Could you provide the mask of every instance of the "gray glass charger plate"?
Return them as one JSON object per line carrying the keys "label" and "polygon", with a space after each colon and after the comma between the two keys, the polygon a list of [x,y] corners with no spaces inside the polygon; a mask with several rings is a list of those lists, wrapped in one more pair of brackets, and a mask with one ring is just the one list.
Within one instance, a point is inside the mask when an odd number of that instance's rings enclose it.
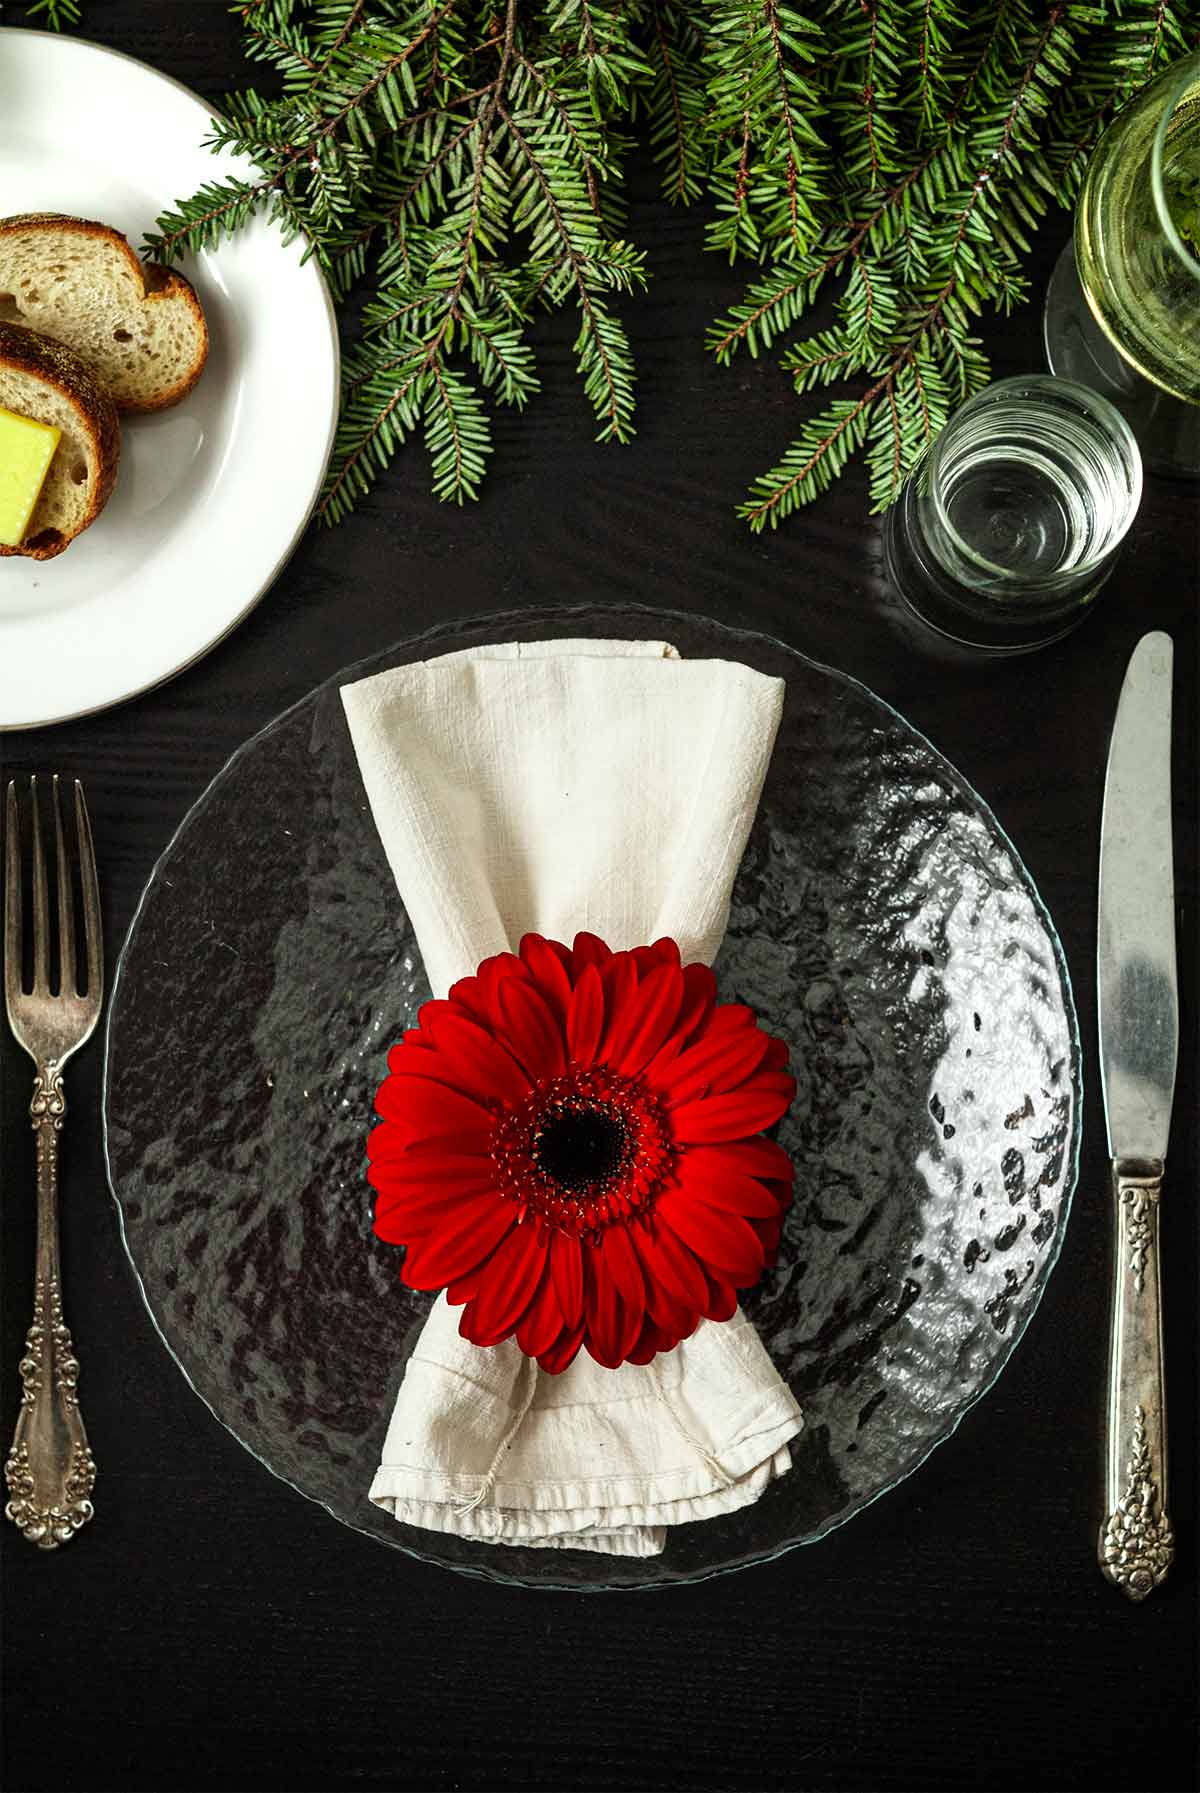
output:
{"label": "gray glass charger plate", "polygon": [[[413,639],[345,672],[298,703],[238,751],[188,815],[150,877],[119,962],[108,1022],[105,1076],[106,1152],[126,1245],[152,1317],[187,1379],[231,1432],[273,1472],[354,1528],[430,1562],[503,1582],[584,1589],[667,1586],[757,1562],[827,1534],[912,1472],[995,1380],[1029,1320],[1057,1258],[1077,1168],[1081,1104],[1079,1037],[1063,952],[1034,884],[982,799],[922,736],[863,686],[775,641],[692,617],[643,609],[559,609],[482,618]],[[663,1556],[647,1559],[492,1546],[398,1525],[366,1499],[398,1385],[431,1300],[400,1285],[397,1250],[374,1239],[363,1149],[387,1052],[428,994],[419,952],[371,821],[342,713],[339,685],[389,666],[490,641],[559,636],[669,638],[684,655],[738,659],[787,682],[783,721],[716,968],[723,997],[747,1001],[792,1047],[800,1091],[779,1135],[797,1163],[797,1194],[776,1266],[742,1302],[807,1417],[789,1472],[740,1513],[672,1530]]]}

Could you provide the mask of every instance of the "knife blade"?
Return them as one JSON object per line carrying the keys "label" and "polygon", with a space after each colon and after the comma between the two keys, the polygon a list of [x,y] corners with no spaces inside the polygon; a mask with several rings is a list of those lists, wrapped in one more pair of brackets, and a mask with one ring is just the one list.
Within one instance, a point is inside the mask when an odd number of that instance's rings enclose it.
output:
{"label": "knife blade", "polygon": [[1166,1405],[1163,1376],[1159,1244],[1159,1212],[1174,1093],[1179,1027],[1175,942],[1170,760],[1173,642],[1165,633],[1151,632],[1140,639],[1129,662],[1119,700],[1108,761],[1101,835],[1097,961],[1100,1055],[1116,1224],[1106,1449],[1106,1515],[1100,1529],[1099,1558],[1105,1576],[1133,1600],[1141,1600],[1166,1577],[1175,1552],[1167,1505]]}

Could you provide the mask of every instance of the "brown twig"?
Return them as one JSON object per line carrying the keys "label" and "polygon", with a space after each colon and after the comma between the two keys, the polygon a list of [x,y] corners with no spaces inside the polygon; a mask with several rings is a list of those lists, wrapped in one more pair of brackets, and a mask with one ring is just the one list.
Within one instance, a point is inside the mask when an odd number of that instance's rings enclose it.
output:
{"label": "brown twig", "polygon": [[867,0],[859,0],[864,12],[869,11],[871,23],[866,67],[862,94],[865,111],[865,123],[873,185],[877,182],[880,169],[874,126],[874,94],[873,77],[875,53],[877,44],[878,22],[877,5],[873,3],[868,6]]}
{"label": "brown twig", "polygon": [[446,390],[439,364],[435,360],[431,365],[431,371],[441,396],[446,413],[450,420],[451,434],[454,446],[455,470],[455,486],[461,485],[462,459],[461,441],[453,404]]}
{"label": "brown twig", "polygon": [[260,197],[272,188],[279,188],[287,171],[302,160],[311,160],[315,157],[316,145],[334,135],[348,114],[362,104],[401,66],[411,57],[441,21],[453,10],[456,0],[446,0],[446,4],[433,14],[421,31],[396,55],[387,59],[383,65],[351,98],[299,147],[291,149],[284,157],[275,173],[164,237],[157,246],[159,252],[170,252],[175,243],[201,225],[209,222],[251,199]]}
{"label": "brown twig", "polygon": [[330,507],[349,477],[393,412],[419,377],[424,368],[417,368],[381,409],[354,450],[343,463],[334,482],[321,497],[316,513],[319,520],[323,521],[328,514]]}
{"label": "brown twig", "polygon": [[924,384],[919,371],[919,365],[916,359],[915,352],[910,352],[909,361],[912,368],[917,393],[922,415],[924,436],[927,444],[932,440],[932,430]]}
{"label": "brown twig", "polygon": [[616,431],[620,427],[615,378],[596,321],[595,313],[582,271],[582,263],[571,241],[568,227],[550,187],[530,145],[500,101],[499,110],[534,175],[553,218],[564,249],[564,257],[570,264],[579,296],[579,303],[591,326],[593,339],[603,368],[608,397],[609,429]]}
{"label": "brown twig", "polygon": [[802,468],[790,477],[759,504],[744,514],[752,525],[765,517],[781,502],[783,498],[805,479],[831,447],[874,400],[886,390],[891,401],[891,389],[902,366],[911,359],[918,342],[937,325],[946,302],[957,282],[953,275],[935,296],[905,342],[893,355],[887,371],[874,382],[852,408],[817,446]]}
{"label": "brown twig", "polygon": [[786,363],[787,370],[793,375],[793,381],[797,375],[806,376],[819,367],[839,362],[847,358],[852,352],[850,348],[845,348],[810,360],[801,365],[793,363]]}
{"label": "brown twig", "polygon": [[896,403],[893,378],[885,385],[889,408],[893,450],[891,476],[889,487],[889,500],[894,495],[900,481],[900,473],[902,458],[902,437],[898,409]]}
{"label": "brown twig", "polygon": [[962,212],[951,253],[961,244],[976,203],[983,190],[989,183],[996,169],[1002,165],[1010,147],[1017,120],[1024,102],[1025,95],[1042,58],[1043,52],[1065,9],[1063,3],[1052,7],[1044,30],[1027,65],[1009,111],[999,150],[990,153],[988,161],[976,176],[967,203]]}
{"label": "brown twig", "polygon": [[791,238],[797,248],[801,247],[798,219],[797,186],[799,159],[794,133],[791,104],[788,92],[778,21],[777,0],[765,0],[765,9],[771,33],[783,117],[787,136],[788,150],[786,172]]}
{"label": "brown twig", "polygon": [[362,16],[365,0],[355,0],[350,13],[334,41],[327,52],[316,72],[318,76],[327,72],[335,56],[353,32]]}
{"label": "brown twig", "polygon": [[597,217],[601,217],[601,209],[594,171],[593,158],[586,148],[557,92],[546,79],[533,61],[518,50],[514,54],[514,58],[530,75],[544,92],[563,123],[583,162],[590,203]]}
{"label": "brown twig", "polygon": [[498,111],[515,40],[517,8],[517,0],[507,0],[504,32],[500,42],[500,60],[497,73],[481,105],[477,123],[478,133],[470,208],[470,219],[457,277],[450,293],[443,320],[427,348],[424,366],[434,367],[442,343],[459,314],[459,304],[469,274],[472,252],[481,214],[482,185],[493,125]]}
{"label": "brown twig", "polygon": [[686,167],[684,122],[675,75],[659,6],[655,4],[653,8],[656,34],[662,58],[663,67],[670,94],[675,122],[677,173],[675,183],[676,197],[686,201]]}

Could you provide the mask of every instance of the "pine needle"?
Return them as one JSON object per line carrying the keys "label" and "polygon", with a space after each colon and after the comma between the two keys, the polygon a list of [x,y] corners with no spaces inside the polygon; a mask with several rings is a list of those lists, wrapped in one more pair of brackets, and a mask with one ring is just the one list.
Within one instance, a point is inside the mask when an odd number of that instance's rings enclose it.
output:
{"label": "pine needle", "polygon": [[[318,515],[331,524],[346,516],[414,435],[424,439],[436,496],[455,504],[479,494],[492,452],[490,413],[497,403],[523,409],[539,389],[533,338],[538,311],[568,307],[577,314],[576,364],[600,442],[625,443],[634,435],[636,374],[620,299],[647,284],[645,253],[629,239],[624,201],[627,154],[639,131],[648,141],[669,201],[704,206],[706,247],[752,267],[743,298],[709,329],[706,348],[720,361],[777,352],[801,410],[794,438],[750,488],[738,512],[755,529],[777,526],[864,456],[873,508],[884,509],[954,408],[989,380],[984,320],[1029,298],[1023,267],[1034,232],[1050,206],[1074,204],[1092,146],[1115,111],[1200,35],[1200,0],[823,0],[820,7],[762,0],[255,0],[240,7],[249,56],[275,72],[271,98],[248,88],[230,97],[209,142],[247,155],[259,175],[212,181],[165,212],[145,248],[162,259],[207,251],[259,213],[308,243],[352,326],[336,445]],[[37,0],[55,27],[78,17],[77,0]],[[804,323],[818,299],[830,302],[820,329]]]}

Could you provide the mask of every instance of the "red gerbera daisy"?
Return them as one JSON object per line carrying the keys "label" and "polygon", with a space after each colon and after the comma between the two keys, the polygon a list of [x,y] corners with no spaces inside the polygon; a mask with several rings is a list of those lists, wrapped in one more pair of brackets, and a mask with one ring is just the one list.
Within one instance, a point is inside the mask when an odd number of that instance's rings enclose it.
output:
{"label": "red gerbera daisy", "polygon": [[615,954],[596,936],[581,932],[572,947],[527,934],[517,955],[500,953],[419,1011],[419,1022],[390,1053],[368,1149],[378,1237],[408,1247],[401,1276],[415,1290],[441,1290],[463,1307],[460,1334],[483,1347],[511,1338],[550,1373],[564,1370],[583,1346],[600,1364],[645,1363],[691,1334],[702,1317],[725,1321],[735,1312],[736,1290],[753,1284],[777,1248],[794,1172],[785,1151],[759,1134],[783,1116],[794,1094],[786,1044],[762,1031],[749,1007],[716,1003],[715,977],[704,964],[683,966],[674,940]]}

